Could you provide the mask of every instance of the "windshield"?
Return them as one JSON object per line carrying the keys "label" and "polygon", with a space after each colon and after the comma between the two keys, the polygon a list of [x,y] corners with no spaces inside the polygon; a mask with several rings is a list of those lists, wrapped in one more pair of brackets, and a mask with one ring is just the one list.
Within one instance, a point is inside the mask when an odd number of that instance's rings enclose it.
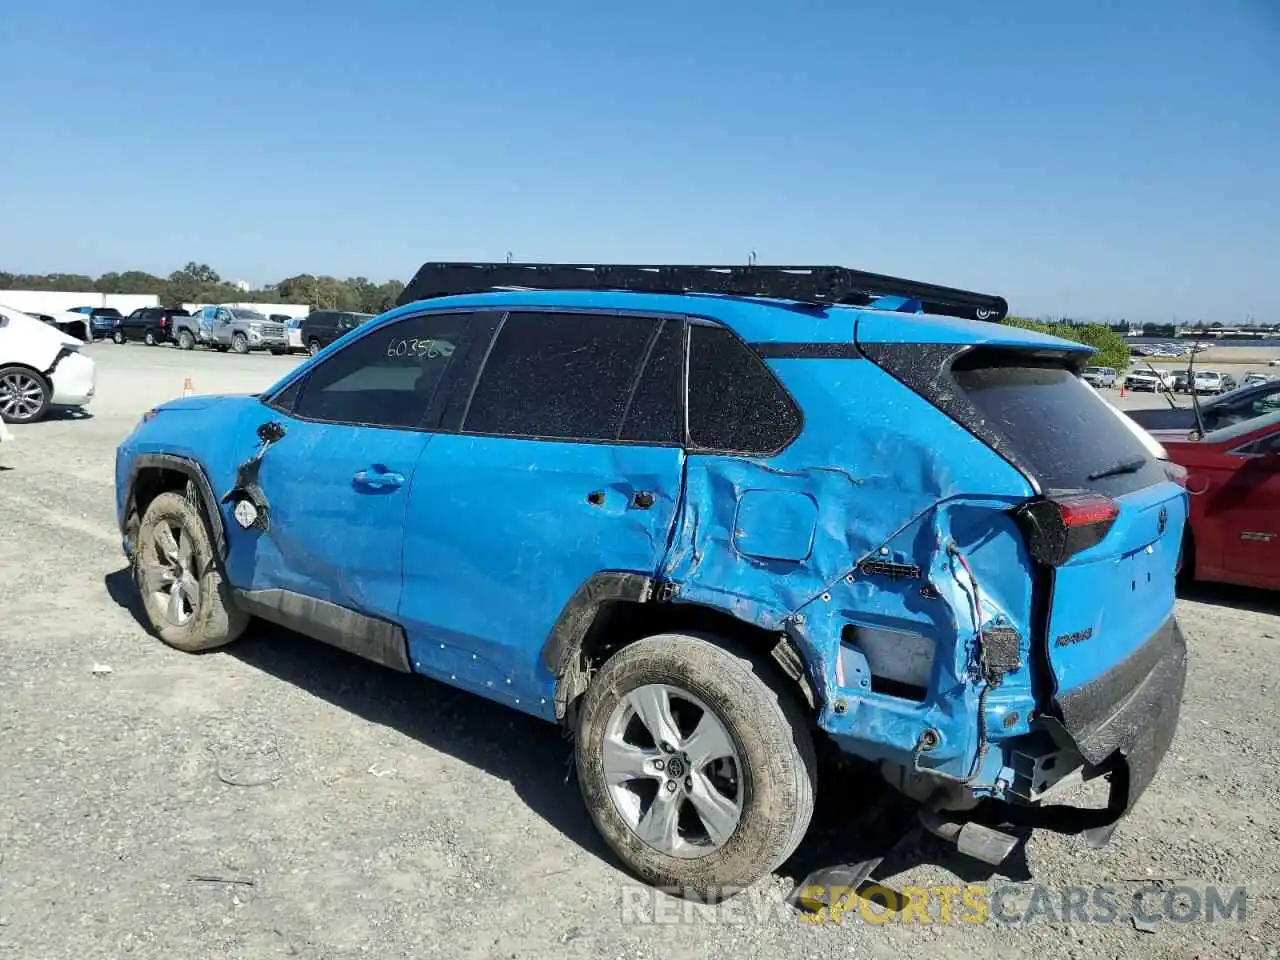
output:
{"label": "windshield", "polygon": [[230,310],[234,318],[249,321],[265,321],[266,317],[262,314],[253,310],[236,308]]}

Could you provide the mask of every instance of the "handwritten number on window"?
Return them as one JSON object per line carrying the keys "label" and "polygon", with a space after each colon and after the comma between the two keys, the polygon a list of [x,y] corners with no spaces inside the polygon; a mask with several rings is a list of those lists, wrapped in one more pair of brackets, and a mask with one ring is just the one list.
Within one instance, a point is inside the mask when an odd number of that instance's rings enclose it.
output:
{"label": "handwritten number on window", "polygon": [[388,344],[387,353],[387,358],[399,358],[408,357],[434,359],[438,357],[448,357],[453,353],[454,345],[445,341],[427,338],[404,339],[394,340]]}

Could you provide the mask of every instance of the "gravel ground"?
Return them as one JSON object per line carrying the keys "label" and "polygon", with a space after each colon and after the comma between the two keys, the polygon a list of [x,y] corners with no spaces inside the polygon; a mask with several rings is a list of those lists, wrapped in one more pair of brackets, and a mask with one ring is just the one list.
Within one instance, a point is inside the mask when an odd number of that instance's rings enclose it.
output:
{"label": "gravel ground", "polygon": [[[824,787],[812,836],[789,865],[727,906],[684,913],[679,902],[649,896],[621,872],[597,838],[568,774],[569,744],[550,726],[426,680],[402,676],[280,630],[257,627],[227,650],[197,657],[167,649],[140,627],[113,520],[113,450],[148,405],[177,395],[189,375],[197,392],[254,391],[267,385],[297,360],[103,344],[88,349],[100,364],[98,396],[86,417],[67,415],[21,429],[0,454],[0,958],[466,957],[896,957],[900,956],[1239,957],[1280,956],[1273,892],[1280,877],[1278,749],[1265,724],[1280,706],[1275,675],[1280,603],[1263,593],[1215,590],[1179,602],[1191,649],[1191,672],[1178,737],[1157,779],[1109,848],[1094,852],[1070,837],[1040,834],[997,875],[930,842],[912,844],[879,877],[895,885],[1017,884],[1002,916],[1040,906],[1028,923],[969,923],[958,904],[950,922],[873,924],[855,912],[841,923],[806,924],[781,900],[811,867],[862,857],[898,836],[899,807],[877,820],[858,804],[881,796],[875,786],[836,774]],[[1092,924],[1061,916],[1068,888],[1108,887],[1120,897],[1147,883],[1248,888],[1245,919],[1134,926],[1123,899],[1115,923]],[[1032,883],[1048,887],[1049,900],[1030,900]]]}

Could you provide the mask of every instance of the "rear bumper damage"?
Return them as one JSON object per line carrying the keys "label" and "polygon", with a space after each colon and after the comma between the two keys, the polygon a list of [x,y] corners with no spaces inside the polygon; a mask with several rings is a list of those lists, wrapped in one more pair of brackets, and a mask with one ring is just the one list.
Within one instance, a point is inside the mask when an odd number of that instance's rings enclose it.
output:
{"label": "rear bumper damage", "polygon": [[1128,814],[1152,781],[1174,737],[1181,706],[1187,672],[1185,638],[1175,616],[1171,616],[1156,633],[1131,656],[1091,682],[1056,696],[1062,724],[1086,763],[1111,775],[1110,803],[1095,822],[1081,828],[1089,842],[1099,846],[1108,842],[1118,821]]}
{"label": "rear bumper damage", "polygon": [[[1015,775],[1004,800],[981,802],[960,814],[947,811],[956,791],[940,791],[921,808],[921,820],[929,831],[957,843],[961,850],[993,864],[1001,862],[1016,840],[1000,828],[1019,827],[1080,835],[1094,848],[1107,845],[1120,821],[1128,815],[1151,783],[1175,735],[1187,673],[1185,637],[1173,616],[1136,651],[1098,678],[1055,697],[1058,717],[1042,716],[1038,730],[1059,747],[1051,751],[1009,750]],[[1100,808],[1044,802],[1066,786],[1101,777],[1109,779],[1108,805]],[[1045,776],[1050,785],[1038,783],[1042,774],[1056,765],[1060,768]]]}

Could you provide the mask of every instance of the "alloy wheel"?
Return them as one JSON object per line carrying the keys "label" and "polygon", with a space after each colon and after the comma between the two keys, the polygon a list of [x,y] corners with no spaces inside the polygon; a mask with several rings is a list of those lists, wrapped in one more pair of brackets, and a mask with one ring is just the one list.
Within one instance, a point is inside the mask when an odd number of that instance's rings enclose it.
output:
{"label": "alloy wheel", "polygon": [[194,570],[192,540],[178,523],[164,520],[154,530],[155,563],[144,567],[145,588],[153,593],[159,602],[165,619],[175,626],[184,626],[191,620],[199,606],[200,592],[199,580]]}
{"label": "alloy wheel", "polygon": [[17,371],[10,371],[0,381],[0,415],[11,422],[24,422],[35,418],[44,404],[44,387],[33,375]]}
{"label": "alloy wheel", "polygon": [[647,845],[669,856],[690,860],[704,856],[723,846],[736,831],[742,815],[744,795],[739,754],[725,725],[715,713],[691,693],[673,685],[656,683],[639,686],[620,701],[609,718],[602,749],[603,767],[610,797],[623,822]]}

